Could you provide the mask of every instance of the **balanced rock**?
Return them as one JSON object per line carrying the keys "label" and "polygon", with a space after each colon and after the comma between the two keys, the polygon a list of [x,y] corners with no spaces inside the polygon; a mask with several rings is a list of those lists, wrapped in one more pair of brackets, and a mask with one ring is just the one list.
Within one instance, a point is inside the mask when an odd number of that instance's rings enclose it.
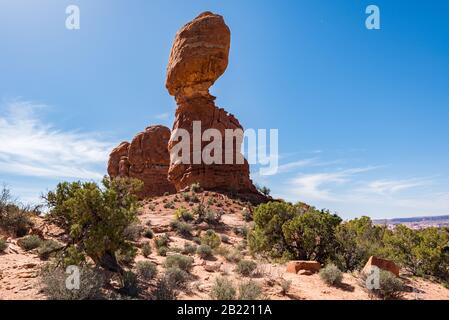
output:
{"label": "balanced rock", "polygon": [[133,139],[131,143],[123,142],[111,152],[108,164],[108,173],[111,178],[122,177],[128,177],[141,180],[144,184],[142,192],[139,196],[143,198],[156,196],[160,196],[166,193],[175,193],[176,191],[172,183],[169,182],[167,178],[170,160],[169,153],[167,147],[170,136],[170,130],[163,126],[152,126],[147,128],[144,132],[140,133]]}
{"label": "balanced rock", "polygon": [[314,273],[320,271],[321,266],[319,262],[315,261],[289,261],[287,265],[287,272],[296,274],[300,271],[305,271]]}
{"label": "balanced rock", "polygon": [[[230,45],[230,31],[224,21],[223,17],[206,11],[186,25],[177,34],[171,52],[167,72],[166,86],[170,94],[175,97],[177,104],[176,116],[173,128],[173,133],[182,128],[190,134],[190,140],[194,140],[193,131],[193,123],[199,121],[201,126],[201,137],[207,129],[217,129],[221,134],[222,153],[219,157],[221,161],[206,164],[203,160],[194,161],[194,150],[191,146],[188,156],[189,161],[173,161],[173,150],[177,144],[183,141],[171,137],[168,148],[172,155],[168,176],[169,180],[173,183],[179,192],[194,183],[199,183],[205,190],[228,191],[233,191],[241,193],[258,193],[249,176],[249,165],[241,154],[241,139],[233,138],[232,143],[232,150],[225,150],[225,131],[228,129],[244,131],[237,118],[222,109],[215,106],[215,97],[209,94],[209,89],[227,68]],[[200,148],[199,153],[201,154],[210,142],[200,141]],[[226,153],[232,151],[232,161],[226,161]],[[190,141],[192,147],[194,142]]]}
{"label": "balanced rock", "polygon": [[371,256],[362,271],[362,273],[369,274],[373,266],[385,271],[388,271],[399,277],[400,269],[394,262],[389,260],[378,258],[374,256]]}

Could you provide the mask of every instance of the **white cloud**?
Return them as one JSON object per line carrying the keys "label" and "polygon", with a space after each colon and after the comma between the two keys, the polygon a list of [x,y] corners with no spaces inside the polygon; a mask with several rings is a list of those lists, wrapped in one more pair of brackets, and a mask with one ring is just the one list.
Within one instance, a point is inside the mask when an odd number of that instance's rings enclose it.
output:
{"label": "white cloud", "polygon": [[0,172],[13,175],[55,178],[98,179],[105,173],[97,168],[106,164],[109,152],[114,145],[102,139],[95,133],[85,133],[73,131],[61,131],[46,123],[39,116],[41,112],[47,106],[21,101],[15,101],[6,104],[3,108],[4,112],[0,117]]}
{"label": "white cloud", "polygon": [[169,112],[165,113],[164,113],[156,115],[155,118],[159,120],[166,120],[170,118],[171,114],[172,113],[167,113]]}
{"label": "white cloud", "polygon": [[380,194],[392,194],[414,188],[428,185],[432,182],[427,179],[410,179],[406,180],[378,180],[370,182],[367,187],[366,191],[375,193]]}

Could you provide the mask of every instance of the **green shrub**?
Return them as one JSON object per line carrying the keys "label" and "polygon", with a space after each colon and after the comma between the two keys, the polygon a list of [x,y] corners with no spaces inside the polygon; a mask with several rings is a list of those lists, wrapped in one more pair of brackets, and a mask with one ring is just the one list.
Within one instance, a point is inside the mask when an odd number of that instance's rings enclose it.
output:
{"label": "green shrub", "polygon": [[163,207],[166,209],[175,209],[175,205],[173,201],[168,201],[170,202],[165,203]]}
{"label": "green shrub", "polygon": [[248,222],[252,221],[253,219],[252,213],[251,212],[248,208],[244,208],[242,211],[242,215],[245,221]]}
{"label": "green shrub", "polygon": [[139,261],[136,266],[137,270],[137,274],[142,278],[146,280],[150,280],[154,278],[156,276],[157,272],[157,268],[155,264],[151,262],[147,261]]}
{"label": "green shrub", "polygon": [[120,292],[131,297],[137,297],[139,293],[138,280],[137,275],[134,273],[130,271],[125,271],[122,277],[122,287],[120,290]]}
{"label": "green shrub", "polygon": [[204,221],[210,225],[213,226],[219,225],[221,223],[222,215],[224,214],[223,211],[215,211],[211,209],[210,209],[205,212]]}
{"label": "green shrub", "polygon": [[17,237],[22,237],[26,235],[33,224],[30,217],[34,212],[26,208],[22,208],[14,202],[10,193],[10,190],[4,187],[0,191],[0,229],[4,231]]}
{"label": "green shrub", "polygon": [[225,257],[225,259],[229,262],[236,263],[240,262],[243,258],[241,252],[236,249],[232,249]]}
{"label": "green shrub", "polygon": [[184,249],[182,251],[183,255],[184,254],[192,255],[195,254],[197,250],[197,246],[186,242],[184,245]]}
{"label": "green shrub", "polygon": [[291,280],[281,279],[280,283],[281,289],[281,291],[282,295],[286,295],[290,289],[292,282]]}
{"label": "green shrub", "polygon": [[0,253],[3,253],[8,247],[8,246],[5,240],[0,238]]}
{"label": "green shrub", "polygon": [[205,235],[201,238],[201,242],[203,245],[207,245],[213,249],[217,248],[221,244],[221,240],[219,236],[212,230],[207,230]]}
{"label": "green shrub", "polygon": [[210,297],[214,300],[220,300],[224,301],[229,300],[235,300],[236,296],[236,290],[232,282],[228,279],[224,277],[217,277],[211,290]]}
{"label": "green shrub", "polygon": [[184,288],[186,283],[189,279],[189,273],[177,267],[171,267],[166,270],[165,276],[169,283],[173,288]]}
{"label": "green shrub", "polygon": [[234,233],[238,236],[242,236],[243,238],[247,238],[249,230],[247,230],[249,229],[245,226],[241,227],[235,227],[234,229]]}
{"label": "green shrub", "polygon": [[[373,289],[367,288],[368,292],[372,295],[384,300],[396,300],[401,298],[403,294],[404,289],[404,285],[402,281],[389,271],[381,270],[380,271],[379,284],[379,288],[375,288]],[[362,279],[366,280],[366,274]],[[364,281],[364,282],[366,286],[366,281]]]}
{"label": "green shrub", "polygon": [[192,193],[196,193],[201,192],[201,187],[199,183],[195,183],[190,186],[190,190]]}
{"label": "green shrub", "polygon": [[238,262],[236,271],[243,276],[250,276],[257,267],[257,263],[251,260],[242,260]]}
{"label": "green shrub", "polygon": [[197,249],[197,254],[203,259],[208,259],[212,257],[212,248],[208,245],[200,245]]}
{"label": "green shrub", "polygon": [[163,257],[167,255],[168,251],[168,247],[159,247],[157,250],[159,256],[163,256]]}
{"label": "green shrub", "polygon": [[17,241],[18,245],[24,249],[24,250],[29,251],[38,248],[42,243],[42,241],[38,236],[34,235],[30,235],[22,238]]}
{"label": "green shrub", "polygon": [[47,240],[42,242],[38,250],[38,256],[43,260],[48,260],[50,257],[55,255],[57,251],[61,249],[62,245],[55,241],[51,240]]}
{"label": "green shrub", "polygon": [[133,241],[138,241],[142,235],[142,234],[144,231],[144,227],[138,223],[133,223],[128,226],[125,229],[123,233],[123,237],[124,236],[126,240]]}
{"label": "green shrub", "polygon": [[201,245],[201,239],[198,237],[194,237],[193,236],[192,241],[198,245]]}
{"label": "green shrub", "polygon": [[87,266],[80,267],[79,271],[80,273],[80,282],[79,289],[71,290],[67,289],[66,285],[67,275],[66,270],[60,267],[56,268],[52,266],[47,265],[42,268],[41,279],[43,286],[43,293],[51,300],[92,300],[99,299],[103,296],[101,291],[104,283],[104,275],[97,269],[93,269]]}
{"label": "green shrub", "polygon": [[115,254],[119,251],[123,252],[133,250],[133,246],[126,237],[129,231],[128,227],[137,221],[137,213],[140,207],[136,194],[140,191],[143,184],[140,180],[124,178],[109,179],[105,177],[103,181],[103,187],[99,187],[95,182],[76,182],[70,183],[66,182],[58,184],[56,190],[48,193],[45,198],[49,209],[48,219],[63,229],[70,237],[67,242],[72,243],[71,249],[71,255],[88,256],[98,265],[110,270],[122,270],[115,261]]}
{"label": "green shrub", "polygon": [[325,283],[329,285],[336,286],[340,285],[343,279],[343,274],[338,267],[333,264],[328,264],[325,268],[321,269],[319,274],[321,278]]}
{"label": "green shrub", "polygon": [[256,186],[257,190],[264,195],[268,197],[270,195],[271,191],[270,189],[264,186]]}
{"label": "green shrub", "polygon": [[167,257],[164,265],[165,265],[166,268],[171,268],[176,267],[184,271],[189,271],[192,269],[194,260],[192,257],[181,255],[175,254],[177,255],[172,255]]}
{"label": "green shrub", "polygon": [[187,223],[181,221],[175,220],[170,223],[171,228],[176,231],[179,235],[186,238],[191,237],[192,227],[192,226]]}
{"label": "green shrub", "polygon": [[121,250],[116,253],[116,257],[118,262],[121,264],[128,266],[134,263],[135,258],[137,254],[137,250],[134,248],[132,248],[132,250],[121,251]]}
{"label": "green shrub", "polygon": [[146,228],[143,234],[144,237],[149,239],[153,239],[154,235],[153,230],[152,232],[151,228],[147,228],[147,230]]}
{"label": "green shrub", "polygon": [[146,258],[150,256],[152,251],[151,244],[148,242],[147,242],[143,244],[141,250],[142,251],[142,255]]}
{"label": "green shrub", "polygon": [[239,293],[238,300],[257,300],[261,294],[262,293],[262,289],[256,282],[249,280],[251,281],[241,283],[239,286]]}
{"label": "green shrub", "polygon": [[166,276],[160,279],[159,279],[156,285],[156,289],[153,292],[153,299],[156,300],[167,300],[171,301],[172,300],[176,300],[177,296],[175,289],[168,278]]}
{"label": "green shrub", "polygon": [[162,234],[164,235],[157,236],[154,241],[157,248],[164,247],[168,247],[169,243],[170,240],[168,235],[166,234]]}
{"label": "green shrub", "polygon": [[189,222],[194,220],[194,217],[192,213],[188,210],[183,207],[180,208],[175,211],[175,218],[178,220],[186,222]]}

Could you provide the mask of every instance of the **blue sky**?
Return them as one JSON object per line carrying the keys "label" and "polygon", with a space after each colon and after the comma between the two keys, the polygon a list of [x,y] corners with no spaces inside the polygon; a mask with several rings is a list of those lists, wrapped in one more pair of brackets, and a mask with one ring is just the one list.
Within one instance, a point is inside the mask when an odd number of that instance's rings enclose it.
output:
{"label": "blue sky", "polygon": [[[449,114],[449,1],[379,1],[334,0],[322,1],[239,1],[73,0],[0,0],[0,182],[5,182],[23,202],[36,201],[41,193],[53,188],[60,180],[99,179],[106,171],[107,154],[114,145],[129,139],[149,125],[160,123],[171,127],[174,118],[175,102],[165,89],[165,73],[170,49],[176,30],[201,12],[209,10],[223,15],[232,32],[232,42],[229,68],[212,89],[218,105],[236,115],[245,128],[279,129],[280,172],[274,176],[260,177],[254,167],[254,181],[271,188],[274,196],[307,203],[338,212],[344,219],[366,214],[376,218],[449,214],[449,127],[447,123]],[[70,31],[65,28],[65,8],[71,4],[79,5],[81,12],[81,30]],[[379,6],[381,14],[381,30],[367,30],[365,9],[370,3]]]}

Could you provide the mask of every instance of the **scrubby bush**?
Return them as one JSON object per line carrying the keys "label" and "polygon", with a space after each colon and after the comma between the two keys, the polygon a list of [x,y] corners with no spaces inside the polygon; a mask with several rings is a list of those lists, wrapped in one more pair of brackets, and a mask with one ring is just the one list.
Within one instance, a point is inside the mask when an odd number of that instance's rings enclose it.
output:
{"label": "scrubby bush", "polygon": [[91,268],[88,266],[83,266],[79,268],[80,280],[79,289],[73,290],[67,289],[66,282],[68,276],[65,269],[63,268],[47,265],[43,267],[41,274],[42,275],[41,279],[43,286],[43,293],[51,300],[91,300],[100,299],[102,296],[102,289],[104,282],[104,275],[97,269]]}
{"label": "scrubby bush", "polygon": [[177,296],[177,293],[175,289],[168,278],[165,276],[158,280],[155,290],[153,292],[153,299],[156,300],[176,300]]}
{"label": "scrubby bush", "polygon": [[242,215],[245,221],[248,222],[249,222],[253,220],[253,216],[251,212],[248,208],[243,208],[242,213]]}
{"label": "scrubby bush", "polygon": [[62,245],[57,242],[53,240],[47,240],[42,242],[38,250],[38,256],[43,260],[47,260],[59,250],[62,248]]}
{"label": "scrubby bush", "polygon": [[142,235],[145,229],[142,225],[136,222],[137,223],[133,223],[126,227],[123,233],[123,237],[124,236],[126,240],[133,241],[138,241]]}
{"label": "scrubby bush", "polygon": [[201,238],[201,242],[203,245],[207,245],[214,249],[221,245],[221,240],[219,236],[212,230],[207,230],[205,235]]}
{"label": "scrubby bush", "polygon": [[221,222],[222,217],[224,213],[222,210],[218,211],[215,211],[211,209],[209,209],[205,211],[204,221],[207,223],[212,226],[216,226],[220,224]]}
{"label": "scrubby bush", "polygon": [[132,248],[132,249],[124,251],[120,250],[116,253],[116,257],[118,262],[123,265],[129,266],[133,264],[136,256],[137,254],[137,250],[134,248]]}
{"label": "scrubby bush", "polygon": [[50,211],[47,218],[65,230],[70,238],[68,242],[72,244],[65,252],[64,256],[66,265],[74,260],[82,259],[86,256],[90,257],[96,264],[112,271],[120,271],[121,269],[116,260],[116,252],[121,251],[122,253],[133,250],[133,246],[126,237],[128,227],[137,221],[137,213],[139,209],[139,204],[136,194],[141,190],[142,182],[138,180],[123,178],[110,179],[105,177],[103,181],[103,187],[99,187],[95,182],[76,182],[70,183],[66,182],[58,184],[56,190],[48,193],[45,198]]}
{"label": "scrubby bush", "polygon": [[137,297],[139,294],[138,279],[136,274],[131,271],[125,271],[122,277],[122,287],[120,290],[120,292],[131,297]]}
{"label": "scrubby bush", "polygon": [[247,226],[244,226],[240,227],[235,227],[233,231],[234,231],[234,233],[238,236],[242,236],[243,238],[247,238],[248,234],[249,231]]}
{"label": "scrubby bush", "polygon": [[149,228],[147,228],[143,233],[143,235],[144,237],[149,239],[153,239],[154,235],[153,231]]}
{"label": "scrubby bush", "polygon": [[35,235],[31,235],[22,238],[17,241],[17,244],[25,250],[28,251],[38,248],[42,243],[42,239]]}
{"label": "scrubby bush", "polygon": [[146,258],[150,256],[152,251],[151,244],[148,242],[147,242],[143,244],[141,250],[142,251],[142,255]]}
{"label": "scrubby bush", "polygon": [[188,210],[182,207],[182,208],[177,209],[175,213],[175,219],[186,222],[189,222],[194,220],[194,217],[192,213]]}
{"label": "scrubby bush", "polygon": [[262,292],[262,288],[255,282],[251,280],[250,281],[241,283],[239,286],[239,291],[238,300],[256,300],[258,299]]}
{"label": "scrubby bush", "polygon": [[[403,282],[392,273],[384,270],[380,270],[379,279],[379,287],[377,288],[366,287],[366,288],[371,296],[379,298],[385,300],[396,300],[401,298],[404,290],[404,286]],[[363,282],[366,286],[366,274],[362,278]]]}
{"label": "scrubby bush", "polygon": [[238,262],[236,271],[240,274],[244,276],[250,276],[257,267],[257,263],[251,260],[242,260]]}
{"label": "scrubby bush", "polygon": [[192,226],[187,223],[181,221],[175,220],[170,223],[171,228],[176,231],[179,235],[186,238],[191,237],[192,227]]}
{"label": "scrubby bush", "polygon": [[166,209],[175,209],[175,206],[174,201],[169,201],[165,203],[163,207]]}
{"label": "scrubby bush", "polygon": [[197,249],[197,254],[203,259],[208,259],[212,257],[212,248],[208,245],[200,245]]}
{"label": "scrubby bush", "polygon": [[179,268],[179,267],[174,266],[176,267],[171,267],[166,270],[165,275],[166,278],[171,286],[175,288],[184,288],[186,284],[190,277],[188,272]]}
{"label": "scrubby bush", "polygon": [[261,193],[266,196],[269,196],[271,192],[272,191],[268,188],[264,186],[256,186],[257,190]]}
{"label": "scrubby bush", "polygon": [[196,193],[201,192],[201,187],[199,183],[194,183],[190,186],[190,190],[192,193]]}
{"label": "scrubby bush", "polygon": [[157,250],[159,256],[163,256],[163,257],[167,255],[169,249],[168,248],[168,247],[161,246],[163,247],[159,247]]}
{"label": "scrubby bush", "polygon": [[292,282],[291,280],[287,280],[282,278],[280,281],[281,291],[282,295],[286,295],[289,292]]}
{"label": "scrubby bush", "polygon": [[236,263],[240,262],[243,258],[242,253],[236,249],[232,249],[225,257],[225,259],[229,262]]}
{"label": "scrubby bush", "polygon": [[150,280],[154,278],[156,276],[157,272],[157,268],[155,264],[151,262],[147,261],[139,261],[136,266],[137,270],[137,274],[142,278],[146,280]]}
{"label": "scrubby bush", "polygon": [[237,292],[232,282],[228,279],[224,277],[217,277],[213,285],[211,290],[210,297],[214,300],[220,300],[224,301],[229,300],[235,300]]}
{"label": "scrubby bush", "polygon": [[156,237],[154,241],[157,248],[164,247],[168,247],[169,245],[170,238],[169,237],[167,234],[163,234]]}
{"label": "scrubby bush", "polygon": [[329,285],[336,286],[341,284],[343,278],[343,274],[338,267],[333,264],[328,264],[325,268],[321,269],[319,274],[321,278],[325,283]]}
{"label": "scrubby bush", "polygon": [[171,268],[176,267],[184,271],[190,271],[193,266],[194,259],[192,257],[181,255],[175,254],[177,255],[172,255],[166,258],[165,264],[164,264],[166,268]]}
{"label": "scrubby bush", "polygon": [[201,245],[201,238],[197,237],[193,237],[192,240],[195,244],[200,245]]}
{"label": "scrubby bush", "polygon": [[0,253],[3,253],[8,247],[8,246],[5,240],[0,238]]}
{"label": "scrubby bush", "polygon": [[195,254],[197,250],[197,246],[186,242],[182,251],[183,254],[187,254],[190,255]]}

